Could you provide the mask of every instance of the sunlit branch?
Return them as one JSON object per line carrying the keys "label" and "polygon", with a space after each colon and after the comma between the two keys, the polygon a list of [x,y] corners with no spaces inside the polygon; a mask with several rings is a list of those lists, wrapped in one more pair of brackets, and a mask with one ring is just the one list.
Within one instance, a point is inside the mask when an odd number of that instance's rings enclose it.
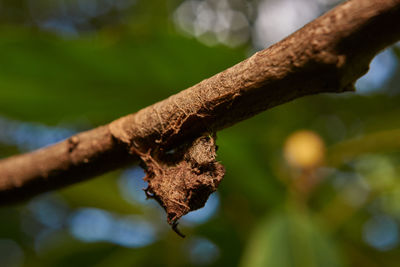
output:
{"label": "sunlit branch", "polygon": [[352,0],[338,6],[278,43],[255,54],[242,62],[167,99],[103,126],[74,136],[60,143],[30,153],[14,156],[0,161],[0,204],[6,204],[22,200],[42,192],[57,189],[136,162],[138,161],[137,153],[164,151],[176,147],[191,138],[207,132],[218,131],[273,107],[303,96],[327,92],[339,93],[353,90],[353,83],[365,73],[372,58],[381,50],[400,39],[400,0]]}

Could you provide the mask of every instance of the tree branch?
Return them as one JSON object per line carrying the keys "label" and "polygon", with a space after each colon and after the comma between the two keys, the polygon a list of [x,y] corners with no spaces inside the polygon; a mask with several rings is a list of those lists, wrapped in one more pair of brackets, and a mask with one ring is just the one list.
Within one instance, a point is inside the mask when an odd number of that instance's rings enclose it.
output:
{"label": "tree branch", "polygon": [[103,126],[74,136],[60,143],[30,153],[14,156],[0,161],[0,204],[6,204],[22,200],[43,192],[63,187],[138,161],[139,154],[157,151],[166,151],[206,132],[212,132],[225,128],[265,110],[302,96],[326,92],[333,92],[337,93],[354,90],[354,82],[365,73],[371,60],[379,51],[400,39],[400,0],[353,0],[344,3],[315,20],[285,39],[230,68],[185,90],[162,101]]}

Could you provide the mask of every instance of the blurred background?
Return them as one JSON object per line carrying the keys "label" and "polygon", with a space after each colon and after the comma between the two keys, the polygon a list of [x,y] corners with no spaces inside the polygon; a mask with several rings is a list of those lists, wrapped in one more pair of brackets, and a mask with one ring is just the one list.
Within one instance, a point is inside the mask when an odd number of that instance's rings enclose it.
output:
{"label": "blurred background", "polygon": [[[218,192],[213,194],[204,208],[187,215],[181,220],[180,229],[188,236],[182,240],[167,225],[165,212],[152,200],[145,201],[143,170],[134,166],[59,190],[38,196],[26,203],[0,208],[0,266],[243,266],[397,266],[400,259],[399,229],[400,217],[400,138],[399,75],[400,45],[396,44],[375,58],[367,75],[357,82],[357,92],[338,95],[320,95],[303,98],[275,108],[218,133],[219,159],[226,167],[227,172]],[[75,133],[101,125],[167,97],[229,67],[286,36],[339,3],[334,0],[16,0],[0,0],[0,158],[33,150],[62,140]]]}

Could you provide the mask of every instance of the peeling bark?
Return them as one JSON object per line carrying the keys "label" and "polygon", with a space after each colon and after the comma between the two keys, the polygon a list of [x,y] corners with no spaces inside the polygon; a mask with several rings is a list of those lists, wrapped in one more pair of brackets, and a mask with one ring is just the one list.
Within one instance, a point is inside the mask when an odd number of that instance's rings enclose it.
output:
{"label": "peeling bark", "polygon": [[146,193],[157,200],[167,210],[169,222],[174,226],[177,219],[189,211],[203,206],[209,194],[215,190],[222,178],[224,171],[222,166],[215,161],[215,149],[214,138],[203,136],[208,132],[216,132],[267,109],[306,95],[328,92],[340,93],[354,90],[354,82],[365,73],[371,60],[379,51],[400,39],[400,0],[353,0],[344,3],[315,20],[285,39],[226,70],[162,101],[103,126],[77,135],[55,145],[33,152],[0,160],[0,204],[13,203],[45,191],[52,190],[93,177],[114,169],[138,162],[139,158],[146,164],[146,180],[150,183]]}
{"label": "peeling bark", "polygon": [[215,192],[225,173],[225,169],[220,163],[216,161],[216,150],[215,137],[208,135],[203,135],[198,138],[180,147],[172,153],[167,154],[156,151],[153,155],[151,152],[145,153],[138,152],[145,165],[146,176],[144,179],[148,182],[148,186],[145,190],[147,198],[153,198],[166,210],[168,222],[178,234],[182,235],[176,228],[177,222],[181,217],[189,212],[203,207],[211,193]]}

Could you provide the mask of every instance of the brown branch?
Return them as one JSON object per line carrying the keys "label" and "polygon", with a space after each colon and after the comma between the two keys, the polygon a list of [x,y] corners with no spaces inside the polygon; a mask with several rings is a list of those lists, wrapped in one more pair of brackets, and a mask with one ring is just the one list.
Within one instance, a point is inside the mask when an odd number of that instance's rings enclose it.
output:
{"label": "brown branch", "polygon": [[165,151],[205,132],[220,130],[272,107],[306,95],[328,92],[352,91],[354,82],[366,72],[370,61],[379,51],[400,39],[400,0],[353,0],[344,3],[315,20],[285,39],[230,68],[194,86],[153,105],[93,130],[76,135],[60,143],[31,153],[14,156],[0,161],[0,204],[6,204],[21,200],[45,191],[63,187],[129,164],[138,160],[137,155],[151,151]]}

